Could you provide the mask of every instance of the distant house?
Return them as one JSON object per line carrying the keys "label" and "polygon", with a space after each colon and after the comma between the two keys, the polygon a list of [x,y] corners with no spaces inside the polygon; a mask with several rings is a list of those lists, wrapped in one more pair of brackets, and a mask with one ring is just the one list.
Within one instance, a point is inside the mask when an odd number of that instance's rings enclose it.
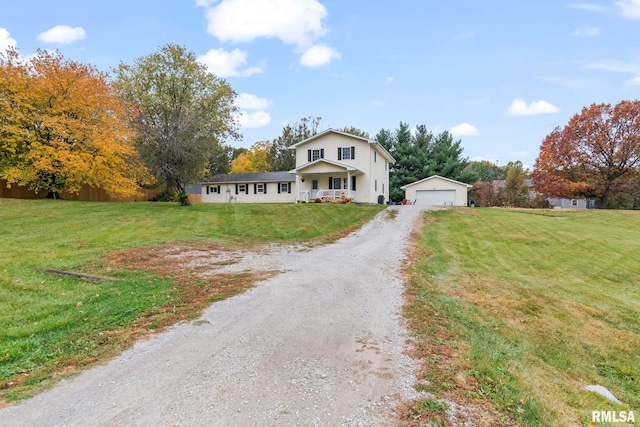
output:
{"label": "distant house", "polygon": [[415,205],[432,206],[467,206],[468,200],[468,191],[472,185],[435,175],[401,187],[405,192],[405,198]]}
{"label": "distant house", "polygon": [[[576,199],[560,198],[547,198],[546,200],[552,208],[561,209],[591,209],[595,208],[595,200],[593,199],[580,198]],[[529,194],[530,200],[532,200],[541,193],[536,192],[532,179],[525,179],[524,183],[529,189]],[[505,180],[495,180],[491,182],[499,188],[505,188]]]}
{"label": "distant house", "polygon": [[224,174],[216,175],[201,183],[201,202],[224,203],[292,203],[296,201],[293,187],[295,180],[295,175],[287,172],[265,172],[259,173]]}
{"label": "distant house", "polygon": [[383,203],[388,199],[389,189],[389,165],[396,161],[377,141],[329,129],[289,147],[296,152],[296,168],[287,172],[276,172],[217,175],[202,182],[201,193],[203,202],[271,203],[282,202],[309,202],[313,200],[329,201],[338,200],[370,204]]}

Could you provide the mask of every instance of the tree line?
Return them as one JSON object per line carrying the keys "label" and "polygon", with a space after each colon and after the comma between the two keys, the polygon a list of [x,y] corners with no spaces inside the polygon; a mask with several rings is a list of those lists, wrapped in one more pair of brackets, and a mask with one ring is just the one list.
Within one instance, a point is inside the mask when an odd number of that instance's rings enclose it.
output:
{"label": "tree line", "polygon": [[[295,169],[295,152],[288,147],[319,133],[322,123],[322,117],[307,117],[292,125],[285,125],[278,137],[257,142],[249,148],[233,148],[226,142],[239,138],[235,99],[236,94],[227,82],[208,72],[192,52],[181,46],[169,44],[151,54],[135,59],[131,64],[121,63],[110,75],[91,66],[66,59],[58,52],[40,51],[27,59],[13,49],[0,54],[0,177],[10,185],[20,185],[36,191],[45,190],[54,196],[64,191],[77,192],[84,185],[102,188],[113,197],[134,196],[141,186],[165,184],[168,193],[175,193],[182,204],[189,204],[185,186],[217,173],[284,171]],[[640,101],[623,101],[616,105],[593,104],[574,116],[565,127],[554,129],[543,141],[533,171],[525,170],[519,161],[502,167],[486,162],[472,162],[462,156],[461,142],[447,131],[435,135],[424,125],[411,126],[402,121],[395,130],[381,129],[373,138],[397,160],[390,167],[390,199],[397,202],[403,198],[402,186],[435,175],[475,185],[471,196],[481,205],[538,206],[524,180],[531,179],[535,190],[541,197],[596,198],[599,207],[637,207],[640,203]],[[345,126],[339,131],[370,139],[369,133],[354,126]],[[495,180],[505,181],[497,188]]]}
{"label": "tree line", "polygon": [[182,204],[190,204],[186,194],[186,184],[202,179],[213,158],[225,151],[223,142],[229,138],[237,138],[235,93],[227,82],[212,75],[196,59],[195,54],[180,46],[169,44],[152,54],[138,58],[131,64],[121,63],[111,76],[91,66],[66,59],[59,52],[51,53],[42,50],[28,59],[11,49],[0,55],[0,177],[10,185],[21,185],[35,191],[45,190],[54,196],[64,191],[78,192],[83,185],[102,188],[113,197],[135,196],[141,186],[165,182],[170,192],[175,190]]}

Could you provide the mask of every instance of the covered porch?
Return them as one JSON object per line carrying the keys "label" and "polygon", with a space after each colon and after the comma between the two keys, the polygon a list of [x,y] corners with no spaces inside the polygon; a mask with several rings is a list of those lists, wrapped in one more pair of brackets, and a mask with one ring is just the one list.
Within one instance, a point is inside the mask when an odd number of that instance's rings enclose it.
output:
{"label": "covered porch", "polygon": [[357,177],[364,173],[355,168],[335,162],[320,159],[296,169],[291,172],[296,174],[296,187],[297,201],[302,202],[330,202],[334,201],[343,202],[357,202]]}

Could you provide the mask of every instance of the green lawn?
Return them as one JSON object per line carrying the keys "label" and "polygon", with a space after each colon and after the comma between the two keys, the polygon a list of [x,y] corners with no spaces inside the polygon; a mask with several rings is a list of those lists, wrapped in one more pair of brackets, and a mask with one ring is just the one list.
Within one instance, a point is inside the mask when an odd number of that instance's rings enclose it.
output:
{"label": "green lawn", "polygon": [[[414,254],[416,261],[408,290],[409,302],[405,309],[417,338],[417,349],[424,361],[421,381],[416,387],[433,393],[435,397],[462,402],[491,416],[486,425],[517,423],[530,426],[589,425],[592,411],[635,411],[636,422],[640,415],[640,213],[629,211],[565,211],[488,209],[460,209],[426,213],[423,233]],[[424,411],[424,404],[417,403],[411,412],[416,426],[428,418],[444,422],[443,412]],[[581,388],[592,383],[609,389],[625,406],[619,406]]]}
{"label": "green lawn", "polygon": [[[382,206],[291,204],[258,205],[200,204],[188,207],[165,203],[100,203],[51,200],[22,200],[0,199],[0,402],[27,397],[56,377],[116,354],[138,337],[130,330],[136,325],[152,329],[156,323],[147,316],[169,312],[176,307],[188,303],[189,293],[172,278],[159,276],[151,272],[122,270],[108,273],[118,281],[92,283],[72,278],[53,276],[43,272],[44,268],[80,271],[98,275],[105,274],[103,256],[115,250],[172,242],[216,242],[234,245],[335,239],[356,228],[380,211]],[[245,280],[225,295],[231,295],[247,288]]]}

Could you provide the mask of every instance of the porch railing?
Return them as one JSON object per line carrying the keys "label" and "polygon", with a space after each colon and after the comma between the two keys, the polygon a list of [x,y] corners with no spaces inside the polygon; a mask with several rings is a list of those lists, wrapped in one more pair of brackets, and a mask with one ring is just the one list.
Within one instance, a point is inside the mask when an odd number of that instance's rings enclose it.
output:
{"label": "porch railing", "polygon": [[[345,199],[349,199],[349,201],[354,202],[356,199],[356,191],[352,190],[341,189],[337,190],[328,190],[318,189],[317,192],[314,190],[315,195],[312,199],[319,199],[323,202],[336,201],[341,201]],[[308,190],[299,193],[299,200],[303,201],[310,202],[312,198],[311,194]]]}

